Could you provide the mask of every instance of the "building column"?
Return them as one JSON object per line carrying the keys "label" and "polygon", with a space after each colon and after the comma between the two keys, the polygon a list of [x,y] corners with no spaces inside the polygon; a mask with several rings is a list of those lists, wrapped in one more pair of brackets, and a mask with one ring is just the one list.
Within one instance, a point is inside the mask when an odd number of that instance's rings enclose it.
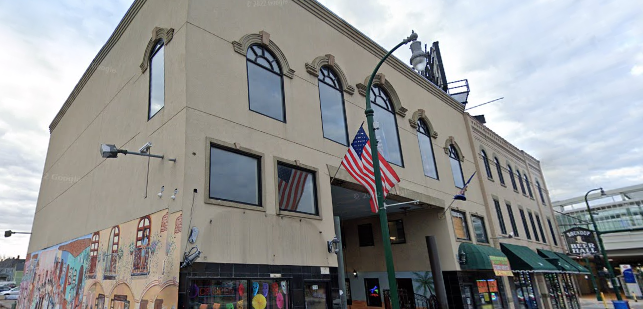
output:
{"label": "building column", "polygon": [[446,291],[438,252],[437,247],[436,236],[425,236],[428,251],[431,269],[437,298],[441,308],[448,308],[448,305]]}

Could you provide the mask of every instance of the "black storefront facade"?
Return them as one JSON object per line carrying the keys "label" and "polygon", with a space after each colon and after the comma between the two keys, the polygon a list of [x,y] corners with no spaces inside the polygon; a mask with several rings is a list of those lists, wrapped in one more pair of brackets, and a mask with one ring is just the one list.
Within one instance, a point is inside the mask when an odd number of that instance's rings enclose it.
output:
{"label": "black storefront facade", "polygon": [[179,308],[202,309],[323,309],[340,307],[337,267],[280,265],[236,264],[228,263],[196,263],[181,270],[179,281]]}

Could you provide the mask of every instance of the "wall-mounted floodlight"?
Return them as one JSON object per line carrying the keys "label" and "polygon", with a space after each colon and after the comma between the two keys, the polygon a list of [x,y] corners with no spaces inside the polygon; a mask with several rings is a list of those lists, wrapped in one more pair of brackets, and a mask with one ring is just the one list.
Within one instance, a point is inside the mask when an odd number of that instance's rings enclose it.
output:
{"label": "wall-mounted floodlight", "polygon": [[6,230],[4,234],[5,237],[10,237],[14,234],[32,234],[29,232],[17,232],[10,230]]}
{"label": "wall-mounted floodlight", "polygon": [[[114,144],[101,144],[100,149],[101,156],[104,158],[117,158],[119,153],[126,155],[130,154],[133,155],[143,156],[163,159],[165,157],[162,155],[155,155],[147,153],[138,152],[134,152],[122,149],[118,149]],[[172,159],[168,159],[169,161],[176,162],[176,158]],[[149,151],[148,147],[145,151]],[[145,148],[147,147],[142,147]]]}

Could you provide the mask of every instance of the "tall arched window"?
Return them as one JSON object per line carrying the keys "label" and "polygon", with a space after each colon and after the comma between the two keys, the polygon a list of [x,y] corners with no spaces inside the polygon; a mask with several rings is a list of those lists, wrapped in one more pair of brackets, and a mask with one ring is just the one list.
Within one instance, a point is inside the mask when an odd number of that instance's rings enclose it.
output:
{"label": "tall arched window", "polygon": [[512,186],[515,191],[519,191],[518,190],[514,174],[512,167],[508,164],[507,167],[508,167],[508,171],[512,185]]}
{"label": "tall arched window", "polygon": [[525,195],[527,194],[525,188],[524,184],[523,179],[519,171],[517,169],[516,174],[517,172],[517,178],[518,178],[522,193]]}
{"label": "tall arched window", "polygon": [[319,93],[322,117],[322,125],[324,137],[344,145],[348,145],[348,139],[345,113],[344,100],[341,82],[335,73],[329,67],[325,66],[320,68],[318,77]]}
{"label": "tall arched window", "polygon": [[455,186],[459,188],[464,188],[464,182],[462,170],[459,153],[453,144],[449,145],[449,155],[451,168],[454,180]]}
{"label": "tall arched window", "polygon": [[529,198],[533,198],[533,194],[531,188],[529,180],[526,171],[523,175],[529,196],[531,197]]}
{"label": "tall arched window", "polygon": [[485,169],[487,175],[489,179],[493,179],[493,177],[489,163],[488,157],[485,151],[486,150],[481,150],[481,154]]}
{"label": "tall arched window", "polygon": [[100,236],[99,232],[95,232],[92,236],[90,246],[90,264],[88,272],[88,275],[93,276],[95,275],[96,271],[97,260],[98,256],[98,252]]}
{"label": "tall arched window", "polygon": [[429,177],[436,179],[438,179],[438,175],[434,155],[431,138],[431,133],[427,124],[423,119],[418,119],[417,124],[418,140],[423,166],[424,174]]}
{"label": "tall arched window", "polygon": [[505,185],[505,182],[504,177],[502,173],[502,169],[498,158],[496,157],[494,157],[494,162],[496,166],[497,171],[500,183],[503,185]]}
{"label": "tall arched window", "polygon": [[120,231],[119,226],[114,226],[110,233],[107,258],[106,257],[105,262],[104,279],[115,279],[118,259],[118,255],[120,239]]}
{"label": "tall arched window", "polygon": [[247,51],[247,72],[248,84],[249,106],[250,110],[257,112],[280,121],[285,122],[285,113],[283,89],[283,75],[279,64],[275,56],[267,49],[259,45],[251,45]]}
{"label": "tall arched window", "polygon": [[137,231],[136,245],[137,247],[141,247],[149,245],[150,235],[150,231],[151,227],[150,220],[149,216],[145,216],[139,220]]}
{"label": "tall arched window", "polygon": [[544,206],[546,203],[543,192],[542,188],[538,180],[536,180],[536,184],[541,200]]}
{"label": "tall arched window", "polygon": [[164,82],[164,40],[158,40],[150,53],[149,64],[149,95],[148,118],[149,120],[164,107],[164,89],[165,91]]}
{"label": "tall arched window", "polygon": [[136,238],[136,248],[134,252],[133,265],[132,274],[148,274],[148,262],[150,254],[149,250],[151,229],[151,222],[149,216],[145,216],[140,219],[138,224]]}
{"label": "tall arched window", "polygon": [[371,89],[371,105],[374,111],[374,120],[379,123],[379,129],[375,131],[379,142],[382,146],[380,150],[387,161],[399,166],[403,166],[403,161],[398,132],[394,106],[385,90],[374,84]]}

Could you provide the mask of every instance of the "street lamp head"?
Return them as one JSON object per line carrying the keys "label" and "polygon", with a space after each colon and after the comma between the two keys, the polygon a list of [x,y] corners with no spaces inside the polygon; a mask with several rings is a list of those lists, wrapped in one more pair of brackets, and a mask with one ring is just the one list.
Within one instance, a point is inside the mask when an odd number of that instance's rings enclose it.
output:
{"label": "street lamp head", "polygon": [[10,230],[7,230],[6,232],[5,230],[4,237],[12,237],[10,236],[14,233]]}
{"label": "street lamp head", "polygon": [[422,49],[422,45],[421,41],[414,41],[410,46],[412,53],[410,60],[410,63],[416,71],[421,72],[425,70],[427,63],[427,53]]}
{"label": "street lamp head", "polygon": [[600,190],[601,196],[606,196],[607,195],[601,186]]}
{"label": "street lamp head", "polygon": [[101,144],[100,149],[100,151],[102,158],[117,158],[118,154],[118,150],[114,144]]}

